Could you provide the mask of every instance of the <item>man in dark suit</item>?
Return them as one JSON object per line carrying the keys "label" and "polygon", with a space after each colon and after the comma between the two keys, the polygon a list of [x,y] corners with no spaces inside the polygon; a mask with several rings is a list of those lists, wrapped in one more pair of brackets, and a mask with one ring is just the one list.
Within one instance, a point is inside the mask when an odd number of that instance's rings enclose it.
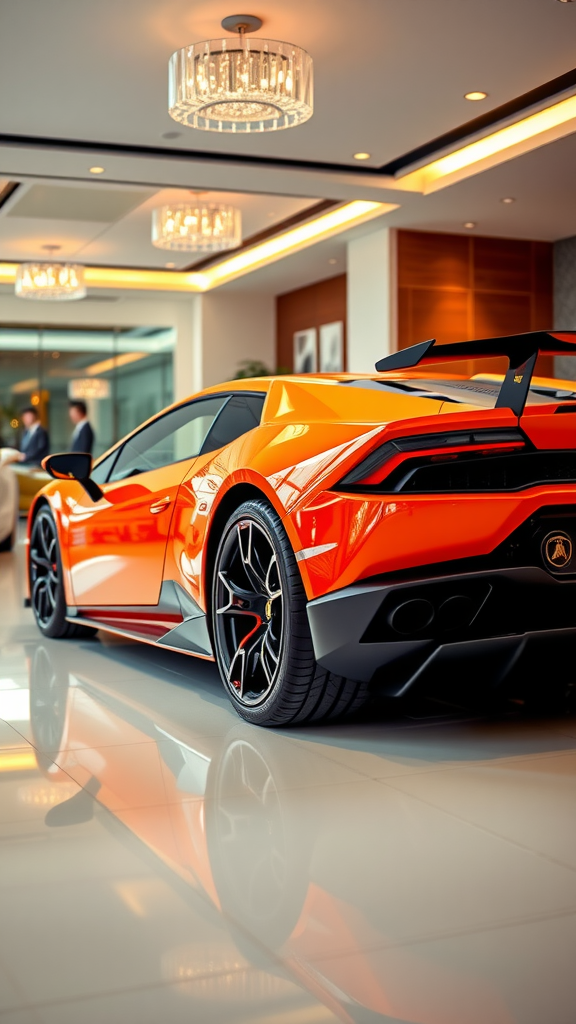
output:
{"label": "man in dark suit", "polygon": [[20,418],[25,428],[25,432],[22,438],[21,445],[20,461],[25,464],[32,465],[40,465],[41,461],[49,454],[49,438],[47,432],[42,426],[36,409],[32,406],[21,410]]}
{"label": "man in dark suit", "polygon": [[69,403],[69,414],[74,427],[71,440],[70,450],[73,452],[80,452],[92,454],[94,442],[94,433],[87,417],[87,407],[84,401],[78,400],[74,400]]}

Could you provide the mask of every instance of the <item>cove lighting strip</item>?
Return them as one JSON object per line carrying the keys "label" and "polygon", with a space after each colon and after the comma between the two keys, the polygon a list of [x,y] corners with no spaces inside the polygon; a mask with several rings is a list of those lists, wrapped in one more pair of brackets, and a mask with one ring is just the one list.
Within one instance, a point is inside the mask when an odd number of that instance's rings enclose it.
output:
{"label": "cove lighting strip", "polygon": [[[371,202],[358,200],[347,203],[251,247],[230,256],[201,272],[189,272],[142,270],[85,266],[85,280],[87,287],[95,288],[198,293],[205,292],[338,234],[342,231],[356,226],[397,209],[399,204]],[[15,282],[18,264],[0,263],[0,284]]]}
{"label": "cove lighting strip", "polygon": [[383,203],[364,201],[353,201],[282,233],[216,264],[204,271],[204,276],[207,281],[207,288],[212,288],[227,282],[330,237],[341,231],[397,209],[399,204]]}
{"label": "cove lighting strip", "polygon": [[560,138],[576,131],[576,96],[571,96],[563,100],[458,149],[398,178],[396,184],[399,188],[426,194],[433,192]]}

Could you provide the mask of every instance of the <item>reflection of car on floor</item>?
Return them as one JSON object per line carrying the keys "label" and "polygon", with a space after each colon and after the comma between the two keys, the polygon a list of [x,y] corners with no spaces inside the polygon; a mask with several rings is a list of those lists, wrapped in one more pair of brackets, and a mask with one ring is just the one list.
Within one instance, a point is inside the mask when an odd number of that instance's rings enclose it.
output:
{"label": "reflection of car on floor", "polygon": [[21,513],[27,513],[29,510],[35,496],[51,479],[49,475],[39,466],[17,464],[14,467],[19,489],[19,509]]}
{"label": "reflection of car on floor", "polygon": [[[209,907],[230,929],[237,948],[248,963],[274,971],[261,950],[273,953],[281,970],[345,1024],[410,1022],[425,1024],[508,1022],[519,1019],[500,967],[510,942],[504,923],[525,919],[525,891],[541,876],[536,862],[520,884],[511,884],[508,861],[497,871],[492,842],[501,858],[501,837],[480,838],[473,828],[463,837],[438,809],[415,821],[410,797],[390,787],[371,784],[371,797],[352,795],[343,808],[341,787],[322,786],[317,755],[281,735],[255,731],[240,722],[226,733],[227,710],[212,706],[204,724],[200,707],[190,736],[177,711],[153,710],[139,696],[149,680],[128,655],[130,683],[123,692],[109,682],[111,653],[90,645],[70,651],[49,643],[35,647],[30,660],[31,743],[42,752],[37,761],[52,784],[62,785],[63,797],[46,815],[47,826],[77,826],[91,818],[97,805],[105,808],[167,867],[179,892],[182,881],[201,897],[203,920]],[[211,947],[208,973],[215,978],[213,995],[227,997],[231,980],[226,968],[227,946]],[[196,976],[202,951],[196,950],[192,964],[164,960],[167,981]],[[455,964],[438,943],[427,941],[439,933],[461,936],[461,947]],[[490,930],[489,956],[479,956],[476,944],[463,942],[475,930]],[[481,900],[471,908],[470,892],[499,893],[492,903]],[[66,800],[72,778],[83,790]],[[360,853],[357,836],[370,835],[370,840]],[[389,954],[383,967],[380,954],[384,947]]]}
{"label": "reflection of car on floor", "polygon": [[[242,717],[257,724],[276,726],[338,716],[360,707],[376,684],[394,697],[433,665],[436,674],[462,650],[497,650],[513,659],[530,635],[554,640],[576,630],[576,500],[576,399],[574,384],[532,377],[538,353],[575,354],[576,333],[540,333],[442,346],[430,341],[382,359],[373,375],[348,374],[245,380],[216,386],[163,412],[120,443],[92,468],[89,455],[51,456],[44,465],[57,480],[42,491],[31,508],[29,559],[31,601],[39,628],[50,637],[76,636],[98,627],[216,661],[229,697]],[[499,356],[508,359],[507,374],[466,377],[435,371],[435,363]]]}
{"label": "reflection of car on floor", "polygon": [[9,448],[0,448],[0,552],[10,550],[15,542],[18,518],[18,487],[14,471],[14,464],[20,455],[16,450]]}

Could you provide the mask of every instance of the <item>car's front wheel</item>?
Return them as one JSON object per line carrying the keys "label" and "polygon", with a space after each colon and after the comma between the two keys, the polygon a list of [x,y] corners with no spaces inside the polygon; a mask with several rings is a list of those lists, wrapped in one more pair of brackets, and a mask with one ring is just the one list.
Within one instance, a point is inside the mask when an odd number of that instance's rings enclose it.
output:
{"label": "car's front wheel", "polygon": [[62,575],[62,565],[56,523],[51,511],[47,506],[43,506],[35,517],[31,532],[29,556],[29,581],[31,605],[38,628],[45,636],[55,638],[80,638],[92,635],[97,631],[89,627],[69,623],[66,619],[66,603]]}
{"label": "car's front wheel", "polygon": [[212,620],[216,659],[224,685],[233,704],[241,717],[255,724],[275,727],[341,716],[359,708],[368,696],[367,684],[336,676],[316,664],[306,610],[306,597],[293,550],[279,516],[265,500],[251,500],[243,504],[231,515],[222,534],[216,556],[213,579]]}

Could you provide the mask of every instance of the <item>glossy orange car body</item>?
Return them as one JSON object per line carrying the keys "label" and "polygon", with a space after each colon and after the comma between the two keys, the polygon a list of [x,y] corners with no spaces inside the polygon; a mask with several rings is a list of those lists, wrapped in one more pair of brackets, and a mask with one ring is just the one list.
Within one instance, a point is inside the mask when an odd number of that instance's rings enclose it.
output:
{"label": "glossy orange car body", "polygon": [[[456,569],[472,572],[544,509],[556,510],[548,532],[559,529],[576,549],[569,518],[576,513],[574,467],[543,472],[545,479],[525,480],[520,487],[394,489],[383,486],[381,466],[350,488],[341,483],[363,460],[392,441],[426,438],[425,462],[429,468],[450,459],[552,453],[556,460],[576,447],[576,387],[570,382],[534,379],[521,416],[508,407],[493,407],[502,379],[452,376],[420,368],[372,375],[291,376],[226,383],[202,392],[202,396],[246,391],[266,394],[261,424],[223,448],[127,479],[102,485],[103,499],[94,503],[77,481],[57,481],[44,488],[31,509],[30,524],[40,504],[48,501],[58,526],[68,610],[70,618],[211,658],[210,623],[211,562],[220,529],[233,507],[254,494],[262,495],[280,515],[297,558],[312,614],[332,616],[337,604],[321,605],[333,595],[365,600],[354,588],[375,581],[378,587],[400,578],[404,587],[419,574],[425,579],[452,576]],[[379,666],[374,643],[361,639],[377,607],[372,603],[348,648],[340,648],[334,639],[316,641],[325,624],[312,621],[318,662],[344,675],[355,672],[355,651],[373,649],[362,671],[371,676]],[[531,546],[527,565],[557,588],[571,585],[572,558],[560,577]],[[205,617],[204,640],[185,646],[173,630],[193,617]],[[191,601],[188,611],[174,600],[160,599],[165,585],[174,584]],[[401,451],[386,459],[386,479],[408,462],[407,452]],[[539,631],[531,625],[501,629],[499,635]],[[573,345],[572,335],[558,335],[558,346]],[[417,628],[405,634],[406,641],[419,640]],[[450,437],[450,456],[437,439]]]}

